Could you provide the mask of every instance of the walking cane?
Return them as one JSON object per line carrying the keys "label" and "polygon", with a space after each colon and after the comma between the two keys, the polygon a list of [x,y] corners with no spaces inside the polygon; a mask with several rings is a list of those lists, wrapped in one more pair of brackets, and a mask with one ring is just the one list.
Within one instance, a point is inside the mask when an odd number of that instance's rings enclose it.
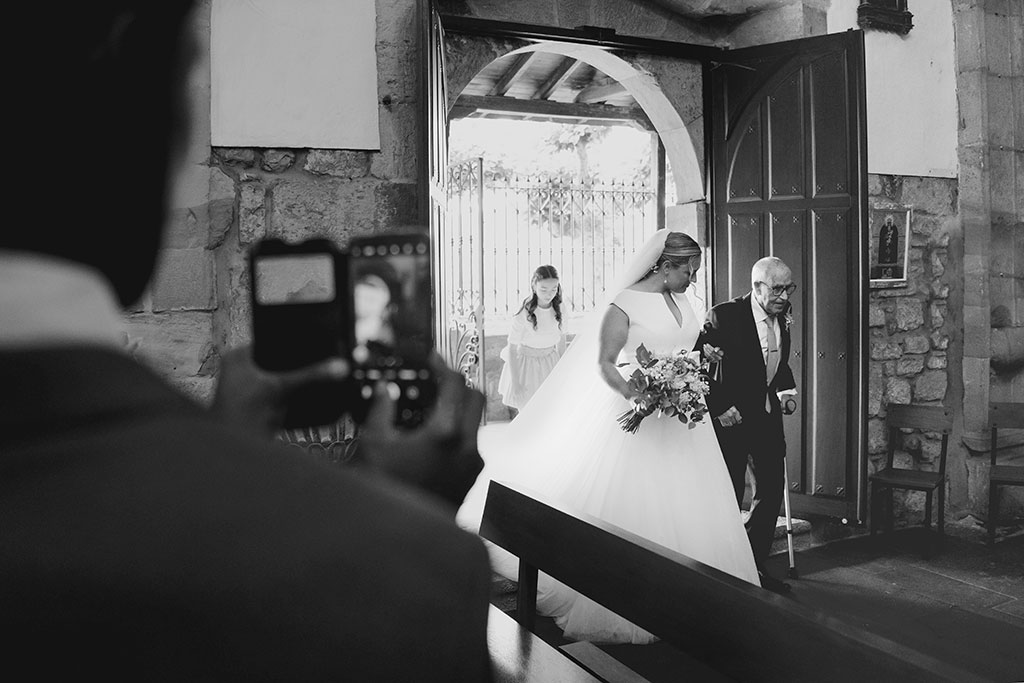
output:
{"label": "walking cane", "polygon": [[[798,572],[795,563],[793,532],[789,490],[788,463],[784,453],[784,504],[786,520],[786,527],[789,567],[788,576],[794,579],[798,578]],[[796,400],[788,396],[784,402],[782,409],[783,415],[789,415],[796,411]]]}

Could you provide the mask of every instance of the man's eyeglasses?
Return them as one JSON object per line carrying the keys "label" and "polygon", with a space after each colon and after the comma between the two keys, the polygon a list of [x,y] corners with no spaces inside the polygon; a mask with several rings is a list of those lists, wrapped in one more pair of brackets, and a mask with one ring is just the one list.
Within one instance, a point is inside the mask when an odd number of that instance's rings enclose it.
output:
{"label": "man's eyeglasses", "polygon": [[776,285],[770,286],[763,282],[759,282],[758,284],[764,285],[770,289],[772,294],[777,297],[782,295],[784,293],[791,296],[795,291],[797,286],[794,282],[786,285]]}

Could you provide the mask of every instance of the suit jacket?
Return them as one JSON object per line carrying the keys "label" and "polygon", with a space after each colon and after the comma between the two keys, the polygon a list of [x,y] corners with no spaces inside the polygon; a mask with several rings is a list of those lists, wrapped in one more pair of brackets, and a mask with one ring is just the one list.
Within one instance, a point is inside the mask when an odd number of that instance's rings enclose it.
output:
{"label": "suit jacket", "polygon": [[795,387],[794,377],[788,363],[791,344],[789,330],[780,318],[780,362],[770,388],[767,384],[767,372],[751,307],[751,293],[714,306],[709,312],[697,345],[700,350],[705,342],[723,349],[724,356],[710,382],[710,391],[707,398],[709,410],[714,418],[734,405],[745,420],[764,415],[767,392],[775,410],[779,407],[776,392]]}
{"label": "suit jacket", "polygon": [[5,667],[30,671],[41,681],[98,673],[108,680],[183,681],[491,681],[486,632],[491,577],[486,550],[478,537],[455,527],[452,514],[409,488],[319,461],[304,453],[229,429],[135,361],[113,351],[82,347],[0,354],[0,631],[4,631]]}

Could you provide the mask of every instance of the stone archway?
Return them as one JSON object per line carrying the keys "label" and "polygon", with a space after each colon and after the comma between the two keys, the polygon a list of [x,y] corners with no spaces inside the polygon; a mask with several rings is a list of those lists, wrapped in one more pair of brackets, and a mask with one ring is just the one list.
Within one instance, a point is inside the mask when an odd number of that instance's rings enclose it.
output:
{"label": "stone archway", "polygon": [[[686,232],[703,244],[703,202],[705,198],[704,166],[695,149],[692,125],[687,125],[673,101],[666,93],[657,76],[650,71],[604,49],[590,45],[553,41],[529,42],[522,40],[483,38],[475,39],[454,35],[447,53],[448,102],[450,107],[474,75],[492,61],[510,54],[545,52],[573,58],[589,64],[620,83],[644,110],[662,141],[668,161],[672,169],[677,199],[675,205],[666,208],[666,227]],[[698,95],[696,116],[701,117]],[[693,68],[698,75],[700,66],[693,62]],[[678,65],[680,60],[670,60],[671,64]],[[702,136],[702,127],[696,131]]]}

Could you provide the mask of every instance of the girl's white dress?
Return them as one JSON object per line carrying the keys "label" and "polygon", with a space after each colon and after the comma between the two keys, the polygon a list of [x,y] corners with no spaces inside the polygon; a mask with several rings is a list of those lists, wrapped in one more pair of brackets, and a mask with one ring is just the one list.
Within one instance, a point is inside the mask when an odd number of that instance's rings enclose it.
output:
{"label": "girl's white dress", "polygon": [[[535,312],[537,324],[536,329],[527,318],[525,308],[513,316],[507,345],[503,348],[500,357],[505,361],[499,378],[498,390],[504,404],[517,409],[523,408],[556,365],[564,348],[564,335],[555,316],[553,307],[544,308],[536,307]],[[510,346],[515,346],[515,361],[510,361]],[[516,387],[513,391],[513,373],[516,380]]]}
{"label": "girl's white dress", "polygon": [[[579,383],[572,399],[546,406],[545,414],[523,413],[506,427],[481,430],[480,450],[485,462],[484,470],[459,512],[460,525],[478,530],[487,483],[493,479],[529,489],[759,586],[758,576],[726,466],[709,417],[692,430],[674,418],[648,416],[634,434],[623,431],[615,419],[631,405],[599,378],[595,356],[590,377],[558,377],[558,368],[548,381]],[[683,317],[679,325],[662,294],[626,289],[613,301],[629,318],[628,340],[620,356],[623,377],[635,369],[635,350],[640,343],[655,353],[687,352],[694,348],[700,325],[685,295],[673,296]],[[538,593],[538,612],[553,617],[568,639],[604,642],[650,643],[654,636],[542,573]],[[489,543],[494,571],[514,580],[517,574],[517,559]]]}

